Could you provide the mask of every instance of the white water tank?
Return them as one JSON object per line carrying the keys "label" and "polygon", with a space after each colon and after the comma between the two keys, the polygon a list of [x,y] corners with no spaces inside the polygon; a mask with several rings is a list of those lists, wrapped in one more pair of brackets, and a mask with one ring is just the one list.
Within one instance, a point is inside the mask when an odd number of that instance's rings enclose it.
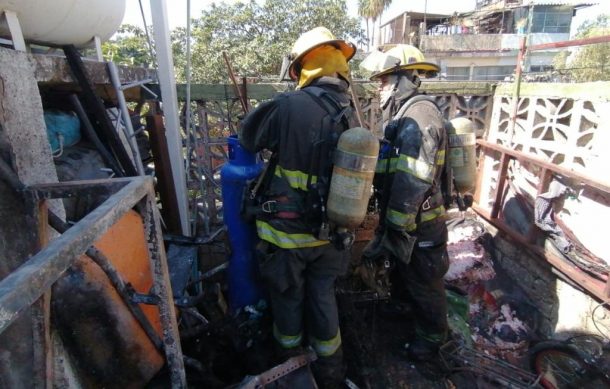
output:
{"label": "white water tank", "polygon": [[[17,15],[24,36],[27,41],[35,43],[43,43],[60,45],[71,44],[78,46],[86,46],[91,44],[94,36],[99,36],[102,41],[109,39],[117,30],[123,19],[126,4],[124,0],[0,0],[0,11],[5,10],[14,11]],[[10,37],[4,18],[0,18],[0,36]]]}

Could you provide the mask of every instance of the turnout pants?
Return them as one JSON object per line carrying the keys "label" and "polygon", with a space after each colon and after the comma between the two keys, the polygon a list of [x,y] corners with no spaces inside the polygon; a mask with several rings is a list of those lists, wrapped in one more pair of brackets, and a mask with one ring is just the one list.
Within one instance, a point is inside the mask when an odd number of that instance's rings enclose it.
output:
{"label": "turnout pants", "polygon": [[448,331],[447,316],[447,303],[443,278],[449,267],[449,261],[447,251],[447,231],[444,221],[424,223],[418,230],[417,241],[410,259],[406,261],[397,260],[397,271],[407,294],[413,305],[417,336],[435,343],[444,342]]}
{"label": "turnout pants", "polygon": [[317,383],[321,389],[338,388],[345,375],[337,306],[334,290],[335,279],[346,272],[349,259],[349,251],[339,251],[331,244],[319,247],[292,249],[282,249],[272,245],[267,245],[266,252],[261,259],[260,266],[261,275],[268,286],[274,320],[274,336],[277,342],[285,352],[298,347],[302,344],[304,336],[304,322],[306,325],[306,334],[318,357],[312,368]]}
{"label": "turnout pants", "polygon": [[[260,272],[268,288],[274,320],[274,337],[283,349],[288,349],[300,346],[306,333],[310,342],[320,358],[331,357],[341,348],[341,338],[339,328],[337,304],[335,299],[334,286],[336,278],[346,272],[348,263],[348,251],[339,251],[331,244],[311,248],[283,249],[266,243],[260,263]],[[307,327],[304,332],[304,322]]]}

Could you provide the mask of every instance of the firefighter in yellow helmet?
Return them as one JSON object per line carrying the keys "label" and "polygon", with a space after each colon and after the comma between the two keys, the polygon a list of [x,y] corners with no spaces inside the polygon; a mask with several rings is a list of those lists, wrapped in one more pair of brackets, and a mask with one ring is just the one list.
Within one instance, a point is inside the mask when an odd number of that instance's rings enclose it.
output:
{"label": "firefighter in yellow helmet", "polygon": [[257,248],[261,256],[259,269],[269,291],[274,322],[274,337],[279,347],[278,353],[284,358],[300,352],[306,338],[319,356],[313,368],[319,387],[334,387],[340,384],[345,375],[334,286],[336,277],[346,272],[349,251],[330,234],[324,208],[332,166],[332,153],[342,132],[354,126],[356,122],[348,90],[348,63],[357,49],[350,43],[337,38],[326,28],[318,27],[301,35],[292,48],[289,75],[297,84],[297,90],[282,94],[272,100],[262,104],[243,119],[241,143],[248,150],[254,153],[266,148],[272,152],[266,175],[262,182],[261,195],[255,207],[257,232],[261,242]]}
{"label": "firefighter in yellow helmet", "polygon": [[392,275],[394,296],[401,293],[412,304],[417,336],[410,343],[408,350],[411,358],[417,360],[433,359],[447,335],[447,305],[444,288],[443,277],[448,268],[448,257],[446,248],[447,236],[444,201],[441,191],[441,179],[444,169],[447,138],[442,114],[432,98],[417,93],[421,77],[434,75],[439,71],[438,65],[425,61],[423,54],[415,47],[408,45],[398,45],[382,55],[377,55],[377,61],[364,61],[375,71],[370,80],[381,82],[379,88],[385,141],[387,141],[383,158],[379,158],[374,185],[380,201],[380,224],[375,238],[365,249],[363,255],[365,261],[373,262],[382,257],[390,256],[396,265]]}

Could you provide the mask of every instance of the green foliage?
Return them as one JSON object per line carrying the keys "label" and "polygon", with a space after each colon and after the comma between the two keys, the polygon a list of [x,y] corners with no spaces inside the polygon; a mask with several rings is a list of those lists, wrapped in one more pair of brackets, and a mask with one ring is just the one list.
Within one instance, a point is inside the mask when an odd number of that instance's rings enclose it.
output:
{"label": "green foliage", "polygon": [[105,60],[114,62],[121,65],[133,66],[150,67],[153,63],[150,55],[147,41],[145,31],[137,26],[127,24],[121,25],[117,33],[114,38],[102,44],[102,50]]}
{"label": "green foliage", "polygon": [[358,19],[349,17],[345,0],[307,0],[299,1],[269,0],[263,2],[251,1],[244,3],[228,4],[224,3],[212,4],[193,25],[192,62],[192,81],[200,83],[225,83],[229,81],[227,70],[221,52],[226,51],[232,62],[233,69],[239,76],[277,78],[281,70],[282,58],[289,53],[292,45],[301,33],[321,25],[327,27],[338,37],[354,41],[362,40],[363,36]]}
{"label": "green foliage", "polygon": [[[367,48],[374,39],[374,30],[375,22],[378,18],[381,23],[381,16],[386,9],[392,4],[392,0],[358,0],[358,15],[362,17],[366,20],[366,26]],[[372,35],[369,29],[369,19],[373,25],[373,30]]]}
{"label": "green foliage", "polygon": [[[226,51],[237,76],[277,79],[280,73],[283,57],[288,54],[294,42],[304,32],[318,26],[326,26],[335,36],[357,43],[363,42],[364,36],[359,20],[348,16],[346,0],[305,0],[299,1],[269,0],[261,1],[251,0],[232,4],[223,3],[213,3],[208,10],[203,11],[201,17],[193,21],[191,35],[191,79],[193,83],[228,83],[229,79],[226,65],[222,53]],[[103,52],[106,59],[122,65],[141,66],[152,66],[153,62],[150,57],[145,32],[136,26],[123,25],[115,37],[103,45]],[[186,28],[180,27],[171,32],[172,47],[176,77],[178,82],[185,82],[186,48]]]}
{"label": "green foliage", "polygon": [[[601,44],[594,44],[580,47],[574,50],[571,59],[565,51],[559,54],[554,61],[554,65],[556,69],[572,69],[569,74],[572,81],[583,82],[605,80],[610,80],[610,44],[605,43]],[[584,22],[578,29],[576,38],[580,39],[606,35],[610,35],[610,15],[599,15],[597,19]]]}

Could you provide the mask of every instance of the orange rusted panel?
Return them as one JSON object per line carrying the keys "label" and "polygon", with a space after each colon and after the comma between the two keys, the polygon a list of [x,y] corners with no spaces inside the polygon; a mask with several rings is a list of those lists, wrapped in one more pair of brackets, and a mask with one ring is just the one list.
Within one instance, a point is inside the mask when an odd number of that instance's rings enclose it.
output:
{"label": "orange rusted panel", "polygon": [[[143,387],[160,369],[164,363],[164,357],[155,347],[123,301],[102,269],[90,258],[83,255],[68,269],[63,277],[57,281],[53,288],[52,313],[56,327],[69,351],[77,362],[80,377],[87,387],[117,387],[130,388]],[[131,211],[126,214],[103,236],[95,243],[96,247],[108,257],[125,282],[130,282],[139,293],[148,293],[152,285],[152,278],[143,223],[141,217],[135,212]],[[140,305],[157,332],[161,335],[161,329],[157,307]]]}
{"label": "orange rusted panel", "polygon": [[[143,222],[141,216],[133,210],[126,214],[101,237],[94,245],[105,254],[120,274],[125,282],[131,284],[138,293],[148,294],[153,283]],[[141,304],[141,308],[157,332],[161,337],[162,333],[158,308],[154,306]]]}

